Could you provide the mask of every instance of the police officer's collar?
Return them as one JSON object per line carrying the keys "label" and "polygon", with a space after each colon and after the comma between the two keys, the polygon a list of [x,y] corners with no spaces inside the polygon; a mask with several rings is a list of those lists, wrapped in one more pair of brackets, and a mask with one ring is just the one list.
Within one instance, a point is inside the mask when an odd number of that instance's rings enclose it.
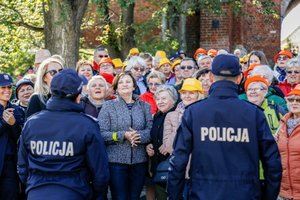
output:
{"label": "police officer's collar", "polygon": [[223,80],[221,81],[217,81],[212,84],[209,90],[209,96],[215,96],[232,97],[237,97],[238,99],[238,85],[231,81]]}
{"label": "police officer's collar", "polygon": [[47,110],[56,111],[64,111],[79,112],[83,112],[83,107],[82,105],[75,102],[69,99],[57,97],[56,96],[52,96],[47,102],[46,107]]}

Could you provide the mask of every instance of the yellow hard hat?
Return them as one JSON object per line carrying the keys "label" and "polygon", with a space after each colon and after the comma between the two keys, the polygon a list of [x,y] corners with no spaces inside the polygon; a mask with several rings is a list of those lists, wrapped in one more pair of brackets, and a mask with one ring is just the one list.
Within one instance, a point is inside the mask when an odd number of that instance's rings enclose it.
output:
{"label": "yellow hard hat", "polygon": [[159,51],[156,51],[155,57],[167,58],[166,52],[161,50],[157,50]]}
{"label": "yellow hard hat", "polygon": [[121,59],[120,58],[116,58],[112,60],[113,64],[114,64],[115,68],[122,68],[123,67],[123,63]]}
{"label": "yellow hard hat", "polygon": [[170,59],[165,58],[161,58],[163,59],[160,59],[159,68],[163,65],[165,64],[169,64],[171,67],[171,64],[169,60]]}

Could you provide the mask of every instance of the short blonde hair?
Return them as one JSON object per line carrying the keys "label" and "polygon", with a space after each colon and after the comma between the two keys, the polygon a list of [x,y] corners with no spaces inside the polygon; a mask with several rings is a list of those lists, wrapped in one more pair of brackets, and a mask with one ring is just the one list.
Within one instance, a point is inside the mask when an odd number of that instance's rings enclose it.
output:
{"label": "short blonde hair", "polygon": [[165,77],[163,73],[158,71],[153,71],[149,73],[146,78],[147,82],[148,83],[151,78],[159,78],[157,79],[161,80],[162,84],[166,83],[165,82]]}
{"label": "short blonde hair", "polygon": [[85,65],[89,65],[93,71],[93,66],[91,62],[85,60],[81,60],[77,62],[76,67],[76,71],[78,72],[81,67]]}

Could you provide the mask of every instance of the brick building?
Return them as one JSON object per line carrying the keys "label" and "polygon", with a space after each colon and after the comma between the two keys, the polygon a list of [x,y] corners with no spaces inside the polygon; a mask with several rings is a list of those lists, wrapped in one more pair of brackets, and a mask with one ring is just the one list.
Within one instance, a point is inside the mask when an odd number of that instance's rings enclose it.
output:
{"label": "brick building", "polygon": [[[187,52],[189,56],[192,56],[195,50],[200,47],[207,49],[213,48],[218,49],[225,49],[231,52],[239,45],[241,45],[249,51],[254,50],[262,50],[272,64],[272,57],[280,50],[280,38],[281,18],[275,18],[263,15],[257,8],[251,4],[250,0],[245,0],[243,11],[246,15],[239,16],[235,16],[230,6],[224,4],[223,8],[225,15],[217,15],[202,11],[192,16],[187,17],[186,30]],[[150,18],[157,8],[149,3],[149,1],[141,0],[136,0],[135,3],[134,21],[140,23]],[[282,13],[283,5],[287,6],[292,0],[274,0],[278,14]],[[114,10],[118,12],[116,5],[113,5]],[[154,32],[159,35],[159,29]]]}

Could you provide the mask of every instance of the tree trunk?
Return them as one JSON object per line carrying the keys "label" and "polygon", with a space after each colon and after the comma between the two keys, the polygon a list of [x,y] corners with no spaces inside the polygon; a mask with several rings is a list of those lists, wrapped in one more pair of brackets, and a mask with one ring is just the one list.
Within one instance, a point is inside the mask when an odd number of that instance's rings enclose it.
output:
{"label": "tree trunk", "polygon": [[127,57],[128,54],[130,49],[136,45],[134,37],[135,33],[135,31],[133,27],[134,19],[134,10],[135,4],[134,2],[125,7],[121,8],[121,23],[124,28],[124,33],[122,37],[121,38],[121,54],[123,59]]}
{"label": "tree trunk", "polygon": [[74,1],[66,0],[59,0],[61,1],[53,0],[49,0],[47,5],[44,4],[44,21],[45,45],[47,49],[49,49],[52,55],[57,54],[61,55],[65,60],[65,67],[70,68],[75,68],[79,53],[80,27],[82,23],[82,19],[88,4],[88,0],[72,0]]}
{"label": "tree trunk", "polygon": [[[180,17],[180,21],[179,25],[180,33],[179,39],[180,43],[180,48],[184,50],[185,51],[187,50],[187,46],[186,31],[186,16],[185,14],[181,14]],[[186,0],[184,4],[184,7],[183,8],[185,13],[187,11],[188,5],[188,1]]]}

